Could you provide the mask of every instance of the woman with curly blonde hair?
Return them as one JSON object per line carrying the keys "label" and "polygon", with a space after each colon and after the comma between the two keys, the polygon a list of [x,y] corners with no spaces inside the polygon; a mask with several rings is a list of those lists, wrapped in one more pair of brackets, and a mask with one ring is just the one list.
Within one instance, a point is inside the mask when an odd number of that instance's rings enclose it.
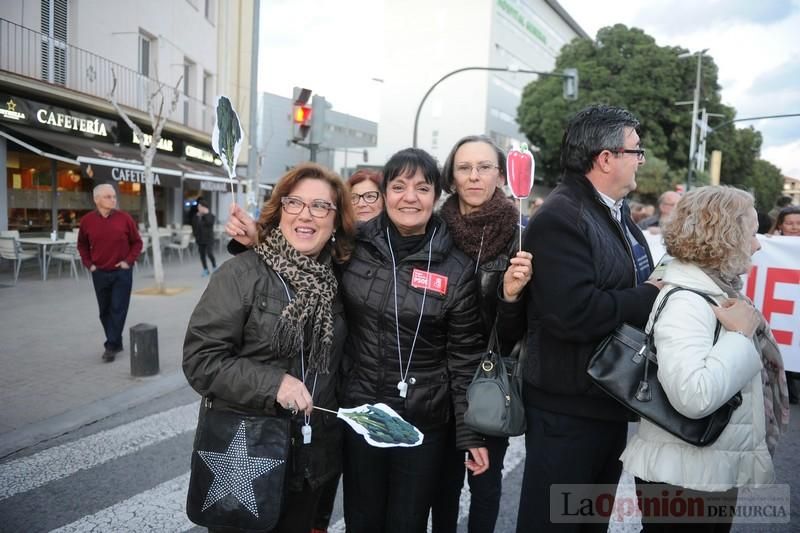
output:
{"label": "woman with curly blonde hair", "polygon": [[[692,446],[644,419],[621,457],[625,469],[635,475],[642,513],[643,532],[685,529],[689,526],[685,518],[679,523],[671,524],[665,508],[657,509],[646,503],[663,493],[683,499],[700,498],[708,504],[716,497],[715,504],[736,505],[738,486],[771,483],[775,477],[772,459],[778,437],[788,426],[788,396],[781,355],[762,315],[742,293],[741,275],[750,270],[750,256],[761,247],[756,237],[757,219],[751,194],[730,187],[712,186],[692,190],[678,202],[672,219],[663,227],[667,252],[675,259],[666,266],[663,280],[665,284],[654,305],[656,310],[666,294],[676,287],[688,289],[672,293],[654,326],[652,313],[647,327],[653,329],[658,361],[658,378],[671,404],[683,415],[695,419],[708,416],[741,391],[742,401],[717,441],[706,447]],[[729,531],[732,518],[699,518],[690,531]],[[703,296],[693,291],[707,295],[719,305],[711,307]]]}

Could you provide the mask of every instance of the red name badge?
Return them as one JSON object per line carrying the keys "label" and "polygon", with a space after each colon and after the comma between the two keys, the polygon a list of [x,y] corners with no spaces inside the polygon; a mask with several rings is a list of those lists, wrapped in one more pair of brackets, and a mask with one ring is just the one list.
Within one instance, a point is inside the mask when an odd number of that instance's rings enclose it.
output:
{"label": "red name badge", "polygon": [[428,290],[437,292],[443,295],[446,295],[447,289],[448,278],[442,275],[414,268],[412,272],[411,285],[412,287],[424,289],[427,288]]}

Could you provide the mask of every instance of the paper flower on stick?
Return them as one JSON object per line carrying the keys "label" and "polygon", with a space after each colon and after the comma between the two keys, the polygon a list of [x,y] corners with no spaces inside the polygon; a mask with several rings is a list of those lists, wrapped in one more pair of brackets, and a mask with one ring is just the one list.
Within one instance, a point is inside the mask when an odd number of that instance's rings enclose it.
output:
{"label": "paper flower on stick", "polygon": [[527,144],[523,143],[519,150],[512,149],[508,152],[507,159],[507,174],[509,187],[514,197],[518,199],[527,198],[530,194],[533,185],[535,161],[532,154],[528,149]]}
{"label": "paper flower on stick", "polygon": [[364,437],[369,445],[382,448],[393,447],[414,447],[422,443],[424,436],[416,427],[403,419],[400,415],[387,405],[380,403],[374,405],[366,404],[350,409],[340,408],[336,416],[342,419],[353,429]]}
{"label": "paper flower on stick", "polygon": [[242,130],[238,116],[228,97],[222,95],[217,98],[216,115],[212,137],[212,147],[219,156],[226,171],[231,181],[236,175],[236,166],[243,138]]}

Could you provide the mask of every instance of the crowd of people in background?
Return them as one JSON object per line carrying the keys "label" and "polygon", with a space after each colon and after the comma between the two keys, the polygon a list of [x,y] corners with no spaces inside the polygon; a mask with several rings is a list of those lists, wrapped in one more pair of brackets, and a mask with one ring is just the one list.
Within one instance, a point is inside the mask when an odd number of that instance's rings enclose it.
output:
{"label": "crowd of people in background", "polygon": [[[441,171],[431,155],[414,147],[396,152],[381,171],[358,171],[346,183],[315,163],[297,166],[280,179],[257,222],[235,205],[226,225],[234,258],[219,266],[191,318],[184,348],[184,371],[192,387],[215,404],[292,419],[294,436],[286,502],[277,531],[304,533],[326,531],[341,475],[346,526],[349,532],[424,532],[430,515],[434,532],[455,532],[465,471],[470,488],[469,532],[493,532],[502,492],[502,465],[509,439],[482,435],[465,426],[466,391],[491,333],[496,330],[505,354],[523,355],[526,456],[517,519],[517,532],[553,530],[552,486],[559,484],[597,485],[613,493],[624,464],[640,485],[683,489],[735,502],[739,486],[773,481],[772,454],[788,420],[788,392],[780,354],[762,317],[742,293],[739,278],[760,246],[755,237],[758,221],[751,194],[726,187],[700,187],[685,195],[666,190],[653,208],[625,200],[636,188],[636,172],[646,161],[636,117],[624,109],[596,104],[581,111],[570,120],[561,145],[562,182],[546,198],[534,197],[521,228],[518,209],[502,192],[506,178],[505,153],[486,135],[469,135],[455,143]],[[687,417],[704,416],[740,390],[745,400],[715,446],[695,449],[643,420],[630,443],[626,435],[633,414],[592,384],[585,368],[597,344],[623,322],[644,328],[664,291],[677,285],[702,290],[719,305],[713,308],[691,293],[670,300],[654,332],[670,402]],[[375,448],[314,405],[332,409],[384,402],[425,433],[422,445],[409,448]],[[663,273],[656,272],[644,232],[661,233],[673,260]],[[786,206],[776,212],[772,233],[800,235],[800,209]],[[605,531],[607,524],[559,524],[566,531]],[[726,531],[731,524],[699,524],[695,530]],[[301,444],[305,425],[314,431],[310,444]],[[644,531],[666,530],[644,517]],[[723,353],[736,364],[717,364]]]}

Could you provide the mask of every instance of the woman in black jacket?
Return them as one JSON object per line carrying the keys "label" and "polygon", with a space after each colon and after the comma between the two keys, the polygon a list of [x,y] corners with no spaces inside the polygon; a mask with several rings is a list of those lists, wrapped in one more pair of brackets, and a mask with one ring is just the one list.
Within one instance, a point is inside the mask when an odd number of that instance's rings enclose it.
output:
{"label": "woman in black jacket", "polygon": [[[475,261],[479,286],[478,301],[484,335],[488,338],[499,314],[501,323],[508,323],[511,315],[517,319],[525,313],[520,294],[530,279],[532,272],[531,253],[519,251],[519,213],[514,204],[505,197],[501,188],[506,179],[506,161],[504,152],[487,136],[473,135],[462,138],[455,144],[444,164],[443,177],[445,190],[452,194],[441,207],[440,214],[447,224],[456,246]],[[493,532],[500,505],[503,462],[509,438],[485,436],[485,444],[489,452],[489,470],[482,476],[468,475],[471,497],[468,529],[470,533]],[[445,458],[437,500],[433,508],[433,533],[454,533],[457,528],[460,496],[464,478],[464,455],[451,449]],[[519,357],[524,344],[520,341],[508,347],[504,354]]]}
{"label": "woman in black jacket", "polygon": [[[346,260],[351,252],[355,222],[349,193],[338,176],[318,165],[310,164],[297,166],[278,182],[269,201],[264,205],[259,222],[259,244],[223,264],[213,276],[190,319],[184,343],[183,370],[191,386],[205,398],[202,409],[227,409],[249,414],[292,417],[293,444],[287,463],[288,489],[284,496],[285,507],[275,531],[309,533],[322,485],[341,471],[341,426],[334,415],[311,409],[316,405],[335,411],[338,407],[336,393],[346,331],[339,293],[331,262]],[[241,505],[236,498],[226,496],[211,505]],[[311,425],[311,443],[303,444],[304,427]],[[239,531],[233,523],[223,531]]]}
{"label": "woman in black jacket", "polygon": [[470,453],[467,468],[479,475],[490,465],[482,437],[467,429],[462,422],[466,404],[465,392],[485,346],[477,305],[474,263],[455,247],[446,224],[432,212],[441,191],[440,175],[434,159],[424,151],[411,148],[394,154],[384,168],[385,213],[360,226],[352,259],[343,266],[342,286],[349,331],[345,347],[346,364],[353,365],[345,374],[342,404],[347,407],[383,401],[425,434],[422,445],[411,448],[373,448],[354,432],[345,432],[344,483],[344,512],[348,531],[355,533],[396,532],[424,532],[447,443],[448,427],[454,415],[457,447]]}

